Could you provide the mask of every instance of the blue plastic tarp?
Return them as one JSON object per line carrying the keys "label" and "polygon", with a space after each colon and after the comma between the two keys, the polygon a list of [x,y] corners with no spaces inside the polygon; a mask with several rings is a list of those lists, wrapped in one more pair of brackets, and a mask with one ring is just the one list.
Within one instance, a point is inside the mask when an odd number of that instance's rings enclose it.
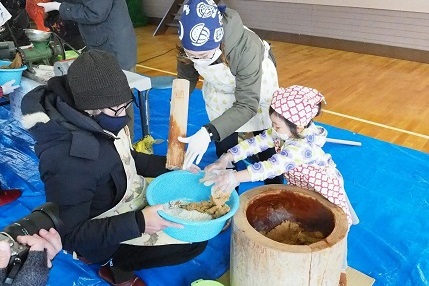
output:
{"label": "blue plastic tarp", "polygon": [[[350,266],[376,279],[375,286],[411,286],[428,285],[429,265],[429,230],[427,222],[429,215],[429,154],[409,149],[330,126],[324,125],[328,129],[329,137],[362,142],[362,146],[358,147],[329,143],[325,144],[325,151],[331,154],[345,180],[346,191],[360,219],[360,224],[351,227],[348,243],[348,260]],[[40,180],[38,170],[38,161],[33,152],[34,142],[27,132],[12,117],[8,106],[0,107],[0,180],[5,188],[20,188],[24,193],[16,202],[0,207],[0,229],[12,222],[26,215],[35,207],[45,202],[43,184]],[[209,242],[209,247],[197,258],[181,265],[142,270],[137,272],[150,286],[165,285],[189,286],[192,281],[199,279],[216,279],[229,269],[229,252],[230,230],[220,234]],[[62,253],[57,256],[50,274],[49,285],[107,285],[97,275],[98,266],[91,266],[72,259],[70,255]],[[156,139],[168,139],[169,112],[171,89],[159,90],[152,89],[150,93],[150,119],[151,135]],[[195,90],[190,98],[188,134],[192,134],[208,121],[200,90]],[[213,143],[201,162],[201,168],[216,159]],[[155,154],[166,154],[167,141],[154,146]],[[240,185],[240,193],[261,184],[259,183],[248,183]],[[137,110],[135,111],[136,136],[142,133]]]}

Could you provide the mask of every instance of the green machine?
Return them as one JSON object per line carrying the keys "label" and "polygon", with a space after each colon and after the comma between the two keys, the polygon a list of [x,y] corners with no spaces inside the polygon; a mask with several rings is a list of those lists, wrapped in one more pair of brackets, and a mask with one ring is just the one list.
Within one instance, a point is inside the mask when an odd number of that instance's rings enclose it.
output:
{"label": "green machine", "polygon": [[57,61],[65,59],[65,51],[61,40],[55,33],[32,29],[24,29],[26,35],[29,39],[32,45],[19,47],[18,46],[17,51],[20,55],[24,64],[27,65],[29,71],[33,73],[33,66],[41,64],[48,65],[52,66]]}

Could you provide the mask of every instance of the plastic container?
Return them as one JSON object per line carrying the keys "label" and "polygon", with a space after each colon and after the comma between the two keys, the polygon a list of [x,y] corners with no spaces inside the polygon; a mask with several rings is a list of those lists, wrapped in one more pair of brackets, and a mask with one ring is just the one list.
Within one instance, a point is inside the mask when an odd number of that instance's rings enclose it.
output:
{"label": "plastic container", "polygon": [[23,77],[20,84],[20,87],[16,89],[13,93],[9,94],[10,104],[10,110],[13,117],[19,122],[22,116],[21,107],[21,102],[23,97],[30,91],[36,87],[40,85],[40,83],[25,77]]}
{"label": "plastic container", "polygon": [[213,280],[204,280],[200,279],[191,283],[191,286],[225,286],[221,283]]}
{"label": "plastic container", "polygon": [[[14,69],[1,69],[0,67],[0,85],[2,85],[7,82],[11,80],[15,80],[14,86],[15,85],[20,85],[23,71],[27,69],[27,65],[26,67],[25,65],[20,68]],[[0,66],[7,66],[11,64],[11,61],[8,61],[0,60]]]}
{"label": "plastic container", "polygon": [[176,78],[173,76],[155,76],[150,78],[151,80],[151,84],[153,89],[165,89],[172,88],[173,80]]}
{"label": "plastic container", "polygon": [[67,50],[66,52],[65,50],[65,54],[66,60],[75,59],[80,55],[76,52],[72,50]]}
{"label": "plastic container", "polygon": [[[211,187],[199,182],[203,175],[202,172],[195,174],[182,170],[177,170],[159,176],[150,183],[147,189],[147,200],[150,205],[164,204],[172,201],[183,200],[187,202],[197,202],[209,200],[211,193],[210,191]],[[208,240],[214,237],[221,232],[226,223],[235,213],[238,209],[239,205],[239,197],[236,191],[233,191],[227,204],[229,205],[230,211],[222,217],[206,221],[194,221],[186,220],[170,215],[163,211],[159,211],[160,216],[166,219],[184,225],[183,229],[169,227],[163,230],[165,233],[176,239],[188,242],[199,242]]]}

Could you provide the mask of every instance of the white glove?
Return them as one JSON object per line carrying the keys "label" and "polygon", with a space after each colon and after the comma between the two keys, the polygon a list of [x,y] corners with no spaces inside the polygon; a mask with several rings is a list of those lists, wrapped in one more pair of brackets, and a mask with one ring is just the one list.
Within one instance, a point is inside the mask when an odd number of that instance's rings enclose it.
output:
{"label": "white glove", "polygon": [[59,10],[61,3],[54,1],[53,2],[41,3],[37,3],[37,5],[43,8],[44,8],[46,14],[47,13],[53,11]]}
{"label": "white glove", "polygon": [[197,165],[193,164],[190,164],[192,165],[188,168],[186,170],[194,174],[196,174],[200,172],[201,172],[201,170]]}
{"label": "white glove", "polygon": [[231,194],[240,183],[238,181],[236,177],[236,173],[238,173],[234,170],[229,169],[219,172],[219,173],[214,180],[214,184],[211,189],[211,193],[212,197],[219,197],[222,195],[227,195]]}
{"label": "white glove", "polygon": [[228,168],[232,168],[235,166],[231,163],[233,160],[233,156],[228,152],[221,155],[218,160],[211,164],[205,167],[204,170],[207,173],[212,172],[215,170],[220,170],[218,171],[224,170]]}
{"label": "white glove", "polygon": [[183,143],[188,143],[187,151],[186,151],[184,163],[182,169],[188,169],[193,163],[196,160],[195,164],[199,164],[203,156],[207,150],[208,146],[210,142],[210,136],[208,132],[204,126],[198,132],[193,135],[189,137],[184,138],[182,137],[178,137],[178,140]]}
{"label": "white glove", "polygon": [[8,94],[12,93],[15,89],[19,88],[19,85],[14,85],[16,86],[12,85],[15,83],[15,80],[11,80],[7,82],[2,85],[1,85],[3,93],[4,94]]}

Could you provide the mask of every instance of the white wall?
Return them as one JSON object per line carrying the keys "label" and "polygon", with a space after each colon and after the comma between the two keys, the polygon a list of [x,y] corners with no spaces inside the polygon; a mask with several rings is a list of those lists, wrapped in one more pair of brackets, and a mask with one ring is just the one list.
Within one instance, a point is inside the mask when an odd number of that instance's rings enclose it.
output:
{"label": "white wall", "polygon": [[[224,0],[230,8],[237,10],[240,14],[245,25],[255,29],[323,37],[384,45],[429,51],[429,13],[377,9],[296,3],[240,0]],[[149,17],[162,18],[174,0],[143,0],[144,11]],[[317,1],[315,0],[300,0],[304,1]],[[335,1],[347,1],[345,0],[331,0]],[[408,3],[412,0],[403,1]],[[367,0],[367,2],[378,0]],[[416,3],[421,0],[414,0]]]}
{"label": "white wall", "polygon": [[373,9],[394,10],[401,11],[418,12],[429,13],[429,1],[425,0],[258,0],[261,1],[282,2],[293,3],[297,3],[319,5],[326,5],[335,6],[350,7],[369,8]]}

